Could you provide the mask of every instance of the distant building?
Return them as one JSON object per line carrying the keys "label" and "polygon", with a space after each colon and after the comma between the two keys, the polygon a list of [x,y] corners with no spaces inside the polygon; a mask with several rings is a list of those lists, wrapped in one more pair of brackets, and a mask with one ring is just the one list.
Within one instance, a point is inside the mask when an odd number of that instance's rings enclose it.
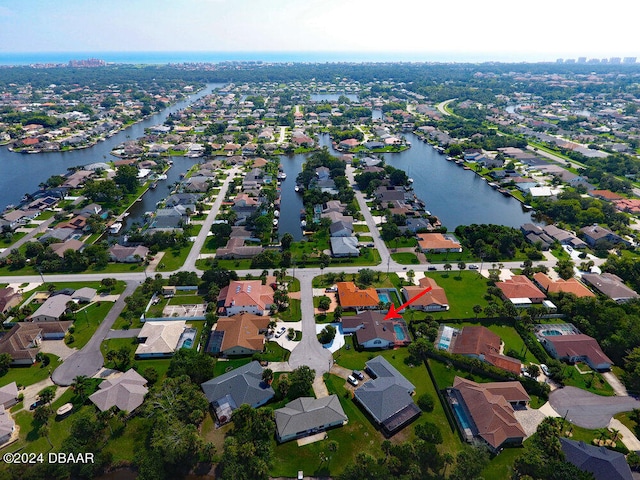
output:
{"label": "distant building", "polygon": [[509,301],[516,307],[523,307],[528,306],[533,303],[541,303],[547,296],[542,292],[524,275],[514,275],[512,278],[495,284],[501,290],[503,298]]}
{"label": "distant building", "polygon": [[59,320],[61,316],[65,314],[68,308],[67,303],[74,301],[70,295],[62,294],[50,296],[36,311],[31,317],[31,320],[35,322],[46,321],[55,321]]}
{"label": "distant building", "polygon": [[129,247],[117,244],[109,248],[109,256],[111,261],[122,263],[138,263],[143,261],[149,254],[149,249],[142,245],[133,247]]}

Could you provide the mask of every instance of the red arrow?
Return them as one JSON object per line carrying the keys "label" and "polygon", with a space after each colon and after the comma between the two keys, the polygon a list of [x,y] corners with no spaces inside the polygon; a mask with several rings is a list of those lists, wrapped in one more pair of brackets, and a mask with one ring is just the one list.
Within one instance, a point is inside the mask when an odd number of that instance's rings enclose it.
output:
{"label": "red arrow", "polygon": [[412,303],[427,293],[432,290],[432,287],[428,287],[413,297],[396,309],[393,304],[391,306],[388,312],[384,318],[384,320],[388,320],[396,318],[403,318],[398,312],[404,309]]}

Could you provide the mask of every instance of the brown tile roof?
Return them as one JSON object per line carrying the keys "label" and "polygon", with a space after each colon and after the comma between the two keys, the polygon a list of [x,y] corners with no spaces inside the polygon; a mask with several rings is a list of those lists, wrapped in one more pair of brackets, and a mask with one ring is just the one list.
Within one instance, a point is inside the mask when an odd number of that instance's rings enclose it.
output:
{"label": "brown tile roof", "polygon": [[441,305],[448,305],[448,300],[444,289],[438,285],[434,279],[427,277],[425,277],[419,280],[419,286],[408,286],[404,287],[410,298],[411,298],[421,292],[427,287],[431,287],[431,290],[419,298],[414,303],[415,305],[426,306],[434,304]]}
{"label": "brown tile roof", "polygon": [[545,336],[545,340],[551,342],[560,357],[587,357],[592,364],[596,365],[604,363],[613,364],[613,362],[601,349],[597,341],[593,338],[585,334],[576,334],[572,335],[567,335]]}
{"label": "brown tile roof", "polygon": [[623,198],[622,196],[613,192],[609,190],[591,190],[588,194],[594,197],[598,197],[607,200],[619,200]]}
{"label": "brown tile roof", "polygon": [[13,360],[21,360],[28,359],[35,360],[36,355],[39,351],[37,345],[44,335],[58,332],[65,333],[73,322],[67,321],[54,321],[52,322],[20,322],[14,325],[10,331],[5,336],[0,339],[0,353],[6,353],[10,354]]}
{"label": "brown tile roof", "polygon": [[556,293],[560,292],[571,293],[579,297],[593,297],[596,295],[575,278],[571,278],[568,280],[557,279],[559,280],[553,280],[545,274],[541,272],[537,272],[534,276],[534,280],[544,289],[549,293]]}
{"label": "brown tile roof", "polygon": [[504,393],[510,394],[510,389],[522,394],[522,400],[530,399],[519,382],[507,382],[484,384],[480,384],[455,376],[453,388],[458,390],[464,401],[478,430],[478,435],[494,448],[498,448],[507,440],[511,438],[523,438],[527,435],[515,416],[514,411]]}
{"label": "brown tile roof", "polygon": [[486,361],[492,365],[520,376],[522,365],[521,361],[515,358],[499,354],[490,353],[485,356]]}
{"label": "brown tile roof", "polygon": [[423,233],[417,235],[419,245],[422,250],[455,249],[460,249],[461,247],[460,242],[455,242],[445,237],[440,233]]}
{"label": "brown tile roof", "polygon": [[377,306],[380,300],[376,291],[374,288],[370,288],[361,290],[352,282],[337,282],[338,295],[340,304],[343,308],[364,307],[370,307]]}
{"label": "brown tile roof", "polygon": [[368,311],[356,316],[359,318],[364,326],[356,331],[356,337],[359,344],[361,344],[377,338],[381,338],[390,342],[394,342],[396,338],[393,328],[393,322],[388,320],[384,320],[384,314],[379,312],[374,312]]}
{"label": "brown tile roof", "polygon": [[454,337],[455,339],[451,347],[451,352],[455,354],[466,355],[483,355],[493,353],[499,353],[501,341],[499,336],[491,331],[487,328],[482,326],[467,326],[462,329],[461,333]]}
{"label": "brown tile roof", "polygon": [[258,332],[266,330],[271,319],[269,317],[261,316],[247,313],[224,318],[219,318],[214,331],[218,331],[225,332],[220,350],[222,352],[238,346],[255,351],[262,351],[266,337]]}
{"label": "brown tile roof", "polygon": [[533,283],[533,282],[523,275],[514,275],[511,279],[496,283],[496,286],[501,289],[504,296],[509,299],[525,298],[534,299],[543,299],[547,296],[537,288]]}

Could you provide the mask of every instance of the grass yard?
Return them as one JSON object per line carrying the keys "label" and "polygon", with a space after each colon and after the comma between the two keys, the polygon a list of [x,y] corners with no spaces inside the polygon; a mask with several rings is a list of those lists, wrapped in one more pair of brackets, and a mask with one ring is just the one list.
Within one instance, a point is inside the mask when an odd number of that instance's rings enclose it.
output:
{"label": "grass yard", "polygon": [[279,312],[274,316],[284,321],[289,322],[296,322],[302,320],[301,309],[301,300],[297,299],[289,299],[289,306],[285,311]]}
{"label": "grass yard", "polygon": [[200,295],[192,294],[187,295],[177,295],[168,300],[168,305],[187,305],[200,304],[205,303],[203,299]]}
{"label": "grass yard", "polygon": [[281,347],[278,343],[274,341],[270,341],[265,344],[265,351],[259,355],[259,360],[263,361],[272,362],[281,362],[288,361],[290,355],[289,351]]}
{"label": "grass yard", "polygon": [[189,245],[179,248],[174,248],[166,251],[159,264],[158,265],[157,271],[163,271],[167,272],[176,270],[181,267],[184,263],[193,245],[190,243]]}
{"label": "grass yard", "polygon": [[354,226],[353,224],[354,232],[355,233],[369,233],[370,231],[367,225],[363,224],[355,224]]}
{"label": "grass yard", "polygon": [[[452,272],[440,272],[436,273],[430,272],[427,276],[436,280],[437,284],[445,290],[448,300],[450,308],[448,311],[440,312],[428,312],[436,320],[455,318],[474,318],[473,305],[479,305],[484,309],[488,303],[484,297],[487,292],[487,279],[480,276],[477,272],[469,271],[458,272],[453,270]],[[410,319],[423,319],[428,314],[424,312],[415,312],[413,318],[409,315]]]}
{"label": "grass yard", "polygon": [[232,358],[227,360],[223,359],[217,359],[214,369],[213,376],[217,377],[234,369],[250,363],[253,360],[249,357],[245,357],[241,358]]}
{"label": "grass yard", "polygon": [[80,349],[86,345],[100,324],[113,306],[113,302],[97,302],[86,307],[76,312],[75,316],[73,337],[75,340],[67,345],[72,348]]}
{"label": "grass yard", "polygon": [[596,372],[582,374],[572,366],[571,366],[565,370],[568,375],[564,382],[566,386],[573,386],[603,396],[613,396],[615,393],[612,388],[602,375]]}
{"label": "grass yard", "polygon": [[411,265],[420,263],[417,257],[414,253],[406,252],[400,252],[396,253],[392,253],[391,258],[398,263],[404,265]]}
{"label": "grass yard", "polygon": [[45,379],[49,376],[49,370],[53,371],[60,363],[60,359],[56,355],[48,353],[51,360],[49,366],[45,367],[39,362],[27,367],[25,366],[20,366],[10,367],[7,373],[0,377],[0,382],[3,386],[15,381],[17,385],[21,385],[26,386],[31,385]]}
{"label": "grass yard", "polygon": [[404,248],[409,248],[417,246],[417,239],[414,237],[397,237],[393,240],[389,241],[385,241],[386,246],[391,249]]}
{"label": "grass yard", "polygon": [[524,447],[505,447],[500,453],[500,454],[491,459],[487,467],[482,471],[482,478],[489,479],[507,479],[512,478],[514,460],[524,452]]}
{"label": "grass yard", "polygon": [[476,322],[464,322],[460,324],[451,324],[454,328],[458,328],[461,326],[474,326],[481,325],[486,327],[499,336],[505,345],[504,351],[513,350],[516,352],[525,354],[524,363],[538,363],[536,358],[527,348],[525,353],[525,347],[524,342],[513,326],[508,322],[495,322],[489,323],[486,321],[480,321]]}

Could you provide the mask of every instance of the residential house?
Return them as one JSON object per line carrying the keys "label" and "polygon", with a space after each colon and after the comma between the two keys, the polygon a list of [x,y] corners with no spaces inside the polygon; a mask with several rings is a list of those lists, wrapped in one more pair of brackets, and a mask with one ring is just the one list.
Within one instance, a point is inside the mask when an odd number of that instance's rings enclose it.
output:
{"label": "residential house", "polygon": [[99,389],[88,398],[97,406],[100,411],[104,412],[114,407],[126,412],[131,413],[143,403],[145,395],[148,393],[147,380],[138,373],[133,368],[114,379],[108,379],[99,384]]}
{"label": "residential house", "polygon": [[248,313],[243,314],[219,318],[214,329],[211,333],[206,349],[207,353],[226,357],[231,356],[250,355],[264,351],[265,335],[271,318],[264,316],[259,316]]}
{"label": "residential house", "polygon": [[509,301],[516,307],[523,307],[528,306],[533,303],[541,303],[547,296],[542,292],[524,275],[514,275],[512,278],[495,284],[501,290],[503,298]]}
{"label": "residential house", "polygon": [[4,406],[0,405],[0,445],[1,445],[9,441],[15,429],[15,423],[10,414],[9,411],[5,410]]}
{"label": "residential house", "polygon": [[422,413],[413,401],[412,396],[416,388],[394,367],[383,357],[378,356],[366,362],[366,371],[373,378],[355,390],[354,395],[355,401],[360,404],[381,428],[385,434],[392,435],[418,417]]}
{"label": "residential house", "polygon": [[[404,321],[392,320],[384,320],[385,313],[377,311],[367,311],[352,317],[344,317],[343,321],[348,318],[347,327],[351,327],[355,334],[356,338],[356,342],[361,348],[366,349],[391,348],[395,346],[407,345],[411,342]],[[397,330],[403,332],[399,334]]]}
{"label": "residential house", "polygon": [[0,313],[5,313],[11,309],[11,308],[16,307],[22,302],[22,294],[15,291],[10,287],[6,287],[4,288],[0,288]]}
{"label": "residential house", "polygon": [[216,254],[216,258],[223,259],[233,259],[252,258],[261,253],[265,249],[259,245],[245,245],[246,238],[232,237],[227,242],[226,246],[217,249]]}
{"label": "residential house", "polygon": [[378,307],[380,301],[377,292],[374,288],[360,289],[352,282],[337,282],[337,292],[339,302],[343,309],[352,309],[357,310],[374,309]]}
{"label": "residential house", "polygon": [[348,419],[340,403],[338,396],[334,394],[319,398],[301,397],[289,402],[285,406],[274,411],[276,427],[277,440],[281,443],[315,434],[347,423]]}
{"label": "residential house", "polygon": [[76,300],[81,303],[89,303],[93,300],[97,293],[96,289],[88,287],[82,287],[74,292],[71,296],[73,300]]}
{"label": "residential house", "polygon": [[253,408],[257,408],[267,403],[275,394],[273,388],[262,380],[263,369],[256,360],[250,363],[232,370],[201,384],[204,393],[211,404],[219,424],[224,424],[230,421],[233,411],[242,405],[247,404]]}
{"label": "residential house", "polygon": [[502,341],[499,336],[484,326],[465,326],[457,335],[453,336],[449,349],[451,353],[475,358],[510,372],[518,376],[521,372],[521,364],[520,360],[500,354]]}
{"label": "residential house", "polygon": [[10,331],[5,334],[0,340],[0,353],[8,353],[12,358],[12,365],[30,365],[34,363],[40,345],[43,340],[56,339],[63,339],[72,322],[68,321],[58,321],[54,322],[21,322],[14,324]]}
{"label": "residential house", "polygon": [[611,273],[604,273],[602,274],[583,274],[582,279],[586,284],[591,286],[600,293],[612,299],[618,303],[624,303],[630,300],[640,297],[635,291],[625,285],[619,277]]}
{"label": "residential house", "polygon": [[337,258],[348,257],[356,257],[360,255],[360,252],[358,246],[358,238],[349,236],[342,236],[336,237],[332,236],[329,240],[333,257]]}
{"label": "residential house", "polygon": [[595,480],[631,480],[634,478],[624,454],[604,447],[595,446],[587,444],[581,441],[576,441],[563,437],[559,437],[560,445],[566,462],[569,462],[581,470],[591,473]]}
{"label": "residential house", "polygon": [[74,301],[70,295],[62,294],[50,296],[32,315],[30,319],[35,322],[48,321],[55,321],[59,320],[61,316],[65,314],[68,308],[67,303]]}
{"label": "residential house", "polygon": [[470,441],[475,438],[480,439],[495,453],[499,452],[505,445],[520,445],[526,437],[526,433],[516,417],[514,411],[514,407],[525,406],[530,398],[519,381],[478,383],[456,376],[452,387],[448,389],[448,395],[457,416],[464,415],[468,424],[463,427],[463,435]]}
{"label": "residential house", "polygon": [[613,232],[605,228],[598,225],[591,225],[580,229],[580,231],[588,245],[592,247],[596,245],[597,242],[602,241],[607,241],[614,244],[621,243],[629,246],[629,242]]}
{"label": "residential house", "polygon": [[544,273],[538,272],[533,275],[534,282],[547,293],[557,293],[561,292],[566,293],[570,293],[578,297],[595,297],[594,293],[589,290],[586,286],[573,277],[567,280],[559,279],[557,280],[553,280]]}
{"label": "residential house", "polygon": [[541,342],[550,355],[556,359],[566,361],[570,363],[583,362],[587,363],[592,369],[600,371],[606,371],[610,369],[613,362],[601,349],[597,341],[593,338],[585,334],[579,333],[578,334],[541,336]]}
{"label": "residential house", "polygon": [[434,279],[427,277],[423,277],[419,282],[419,286],[407,286],[403,287],[402,292],[404,297],[407,301],[419,294],[421,294],[426,288],[431,287],[430,291],[422,295],[410,305],[411,309],[426,311],[445,311],[449,309],[448,299],[443,288],[438,285]]}
{"label": "residential house", "polygon": [[354,228],[352,223],[344,220],[339,220],[331,224],[329,229],[331,237],[349,237],[353,235]]}
{"label": "residential house", "polygon": [[57,240],[63,242],[69,239],[74,235],[75,235],[79,232],[75,229],[69,228],[57,228],[46,231],[48,232],[38,239],[42,243],[50,239]]}
{"label": "residential house", "polygon": [[49,245],[52,251],[57,255],[62,258],[64,258],[65,252],[69,251],[78,252],[82,251],[86,245],[82,241],[75,239],[71,238],[61,243],[53,243]]}
{"label": "residential house", "polygon": [[149,254],[149,249],[146,247],[141,245],[137,246],[125,246],[118,244],[116,244],[109,248],[109,255],[110,261],[122,263],[141,263]]}
{"label": "residential house", "polygon": [[17,385],[15,381],[1,387],[0,388],[0,405],[7,409],[15,405],[18,401],[18,394],[19,396]]}
{"label": "residential house", "polygon": [[455,236],[451,234],[433,233],[422,233],[417,235],[419,247],[423,252],[428,253],[462,252],[462,246]]}
{"label": "residential house", "polygon": [[274,290],[268,285],[262,285],[261,280],[245,280],[243,281],[233,281],[226,287],[221,290],[218,297],[218,301],[219,311],[225,315],[230,316],[242,313],[250,313],[261,316],[268,315],[273,304],[273,298]]}
{"label": "residential house", "polygon": [[173,355],[178,345],[180,338],[187,328],[185,320],[168,320],[166,321],[149,321],[145,322],[138,335],[138,345],[135,352],[135,357],[140,359],[149,358],[165,358]]}

